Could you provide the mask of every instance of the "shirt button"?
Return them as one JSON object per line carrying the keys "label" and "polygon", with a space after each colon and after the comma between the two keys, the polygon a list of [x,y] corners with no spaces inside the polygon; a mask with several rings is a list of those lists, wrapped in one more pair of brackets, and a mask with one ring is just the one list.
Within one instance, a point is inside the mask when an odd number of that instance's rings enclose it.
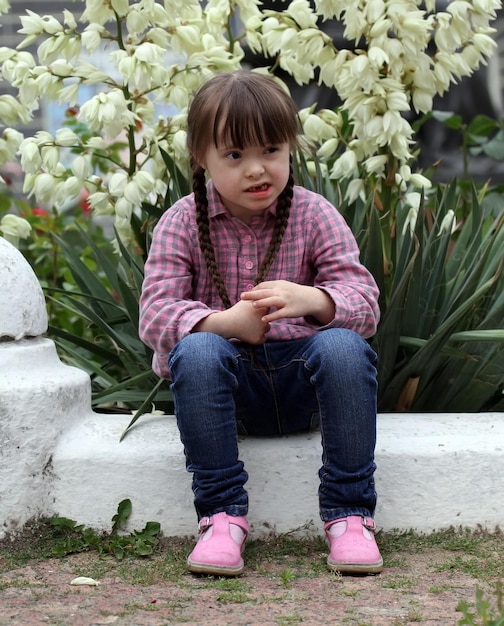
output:
{"label": "shirt button", "polygon": [[247,244],[251,242],[252,238],[250,235],[245,235],[243,238],[243,242]]}
{"label": "shirt button", "polygon": [[247,270],[251,270],[254,266],[254,263],[251,261],[249,260],[245,262],[245,267]]}
{"label": "shirt button", "polygon": [[254,287],[255,286],[251,283],[250,283],[245,286],[245,290],[248,291],[252,290]]}

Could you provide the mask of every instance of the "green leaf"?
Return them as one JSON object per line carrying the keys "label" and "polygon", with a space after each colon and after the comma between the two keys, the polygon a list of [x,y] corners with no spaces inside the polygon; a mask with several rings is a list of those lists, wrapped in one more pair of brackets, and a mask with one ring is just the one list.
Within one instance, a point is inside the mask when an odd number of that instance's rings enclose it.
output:
{"label": "green leaf", "polygon": [[487,137],[493,132],[499,128],[499,124],[496,120],[489,117],[485,115],[480,115],[475,116],[470,122],[467,127],[467,132],[472,135],[479,136]]}
{"label": "green leaf", "polygon": [[114,523],[112,529],[112,534],[115,534],[125,526],[131,514],[132,510],[132,504],[130,499],[125,499],[120,502],[118,506],[117,513],[111,518]]}
{"label": "green leaf", "polygon": [[452,112],[442,111],[435,110],[437,111],[432,111],[432,117],[437,120],[441,122],[449,128],[456,130],[460,130],[463,126],[463,120],[461,116]]}
{"label": "green leaf", "polygon": [[152,405],[152,403],[158,391],[161,386],[165,381],[163,379],[159,379],[158,381],[137,411],[128,425],[121,435],[119,440],[122,441],[126,435],[140,417],[149,411]]}

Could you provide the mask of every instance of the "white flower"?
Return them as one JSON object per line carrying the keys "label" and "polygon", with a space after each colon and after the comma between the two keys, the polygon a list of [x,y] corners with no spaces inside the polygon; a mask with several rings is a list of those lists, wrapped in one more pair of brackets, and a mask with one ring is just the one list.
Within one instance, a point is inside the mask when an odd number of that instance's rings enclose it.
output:
{"label": "white flower", "polygon": [[330,173],[331,178],[339,179],[340,178],[349,178],[353,176],[356,170],[358,161],[355,152],[352,150],[346,150],[335,162]]}
{"label": "white flower", "polygon": [[6,214],[0,221],[0,230],[4,238],[10,242],[13,245],[17,247],[19,243],[19,239],[24,239],[28,238],[32,229],[31,226],[27,220],[13,214]]}
{"label": "white flower", "polygon": [[388,161],[388,155],[374,155],[365,160],[363,164],[367,173],[380,175],[384,173],[386,165]]}
{"label": "white flower", "polygon": [[113,213],[114,209],[108,194],[104,192],[99,191],[92,193],[88,196],[87,201],[92,209],[96,215],[105,215]]}
{"label": "white flower", "polygon": [[306,0],[294,0],[285,8],[285,13],[293,18],[300,29],[316,28],[317,17],[311,8],[309,2]]}
{"label": "white flower", "polygon": [[349,182],[345,196],[345,200],[350,204],[354,203],[359,197],[361,200],[365,200],[365,181],[359,178],[355,178]]}
{"label": "white flower", "polygon": [[56,143],[60,146],[67,147],[71,147],[79,144],[79,140],[78,136],[70,129],[66,127],[55,130],[55,139]]}
{"label": "white flower", "polygon": [[16,154],[20,145],[24,138],[22,133],[12,128],[5,128],[0,138],[0,163],[3,163],[14,160]]}
{"label": "white flower", "polygon": [[91,162],[89,156],[83,155],[78,155],[73,161],[71,165],[71,169],[73,173],[78,180],[82,182],[91,176],[93,171]]}
{"label": "white flower", "polygon": [[42,164],[45,169],[49,172],[55,171],[58,166],[59,162],[59,150],[57,146],[51,145],[41,146],[40,152],[42,160]]}
{"label": "white flower", "polygon": [[81,36],[82,45],[86,49],[88,53],[92,53],[98,49],[101,43],[101,39],[102,35],[105,30],[104,26],[100,24],[96,23],[90,23],[84,30]]}
{"label": "white flower", "polygon": [[127,173],[123,170],[114,173],[111,177],[109,181],[108,186],[109,191],[112,196],[123,196],[128,182],[128,177]]}
{"label": "white flower", "polygon": [[405,221],[403,225],[402,232],[403,236],[409,231],[412,236],[414,233],[418,216],[418,207],[411,206],[409,210]]}
{"label": "white flower", "polygon": [[103,2],[103,0],[86,0],[86,8],[82,14],[81,20],[85,22],[95,23],[101,25],[113,18],[113,11],[109,2]]}
{"label": "white flower", "polygon": [[114,138],[124,129],[135,124],[137,117],[132,111],[128,110],[127,102],[122,91],[118,89],[105,93],[99,93],[90,100],[83,104],[78,115],[78,119],[88,122],[90,129],[94,131],[103,130],[109,138]]}
{"label": "white flower", "polygon": [[66,179],[62,185],[62,191],[65,198],[70,199],[74,199],[78,197],[82,191],[82,183],[80,179],[75,176],[71,176]]}
{"label": "white flower", "polygon": [[177,26],[172,34],[171,45],[175,54],[180,55],[186,53],[196,52],[196,51],[201,50],[201,38],[202,40],[200,29],[195,25],[186,24]]}
{"label": "white flower", "polygon": [[318,149],[316,153],[318,158],[324,160],[329,158],[335,153],[337,149],[339,144],[339,140],[336,136],[324,142]]}
{"label": "white flower", "polygon": [[42,203],[52,203],[53,200],[56,194],[57,180],[53,175],[47,172],[43,172],[34,178],[33,191],[38,201]]}
{"label": "white flower", "polygon": [[457,225],[454,211],[450,208],[445,215],[442,220],[439,228],[438,235],[439,236],[445,233],[452,234],[456,229]]}
{"label": "white flower", "polygon": [[15,126],[20,122],[27,123],[31,116],[29,110],[20,102],[10,94],[0,95],[0,118],[5,124]]}
{"label": "white flower", "polygon": [[96,136],[89,138],[86,142],[85,147],[90,150],[95,151],[105,151],[107,147],[107,143],[102,137]]}
{"label": "white flower", "polygon": [[21,157],[21,168],[27,173],[34,173],[42,166],[42,160],[38,144],[35,138],[31,137],[21,142],[19,149]]}

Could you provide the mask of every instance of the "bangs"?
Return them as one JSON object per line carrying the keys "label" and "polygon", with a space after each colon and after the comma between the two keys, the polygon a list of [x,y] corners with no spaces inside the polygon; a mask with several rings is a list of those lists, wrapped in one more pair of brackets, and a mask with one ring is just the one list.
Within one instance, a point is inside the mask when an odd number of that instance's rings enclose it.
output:
{"label": "bangs", "polygon": [[216,146],[230,146],[242,149],[252,146],[263,146],[273,144],[288,143],[291,147],[296,143],[300,128],[296,107],[271,79],[267,79],[270,89],[265,90],[263,82],[258,89],[254,83],[237,81],[229,84],[227,92],[223,97],[215,113],[213,129],[213,141]]}
{"label": "bangs", "polygon": [[198,90],[188,112],[187,143],[190,152],[197,162],[202,160],[207,149],[212,142],[217,147],[234,147],[241,150],[247,147],[256,146],[276,145],[287,142],[292,149],[298,146],[298,139],[303,132],[296,105],[290,96],[271,78],[257,73],[246,71],[238,71],[214,76]]}
{"label": "bangs", "polygon": [[292,116],[292,111],[288,112],[281,102],[269,100],[262,102],[257,101],[253,94],[245,93],[238,98],[221,104],[216,111],[213,130],[213,141],[216,146],[228,146],[242,149],[252,146],[276,145],[287,142],[292,146],[296,141],[298,133],[297,118]]}

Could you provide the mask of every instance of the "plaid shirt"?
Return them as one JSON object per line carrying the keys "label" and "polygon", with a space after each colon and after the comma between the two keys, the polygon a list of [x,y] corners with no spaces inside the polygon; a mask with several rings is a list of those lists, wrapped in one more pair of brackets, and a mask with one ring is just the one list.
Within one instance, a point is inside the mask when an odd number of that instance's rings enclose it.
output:
{"label": "plaid shirt", "polygon": [[[345,327],[367,338],[375,334],[379,316],[378,289],[372,276],[359,260],[359,252],[354,236],[342,216],[324,197],[296,185],[287,228],[280,247],[266,280],[281,279],[323,289],[335,302],[335,318],[326,326],[317,325],[313,319],[293,318],[274,321],[267,335],[267,342],[304,338],[326,328]],[[208,273],[206,264],[199,246],[193,194],[179,200],[161,217],[154,231],[152,244],[145,267],[145,275],[140,302],[140,337],[154,352],[153,368],[158,375],[169,379],[168,354],[174,345],[191,332],[196,324],[211,313],[223,310],[224,306]],[[215,249],[216,261],[232,303],[239,301],[240,293],[251,289],[271,238],[275,219],[275,204],[262,215],[254,217],[248,224],[230,215],[210,181],[208,186],[209,216],[212,242]]]}

